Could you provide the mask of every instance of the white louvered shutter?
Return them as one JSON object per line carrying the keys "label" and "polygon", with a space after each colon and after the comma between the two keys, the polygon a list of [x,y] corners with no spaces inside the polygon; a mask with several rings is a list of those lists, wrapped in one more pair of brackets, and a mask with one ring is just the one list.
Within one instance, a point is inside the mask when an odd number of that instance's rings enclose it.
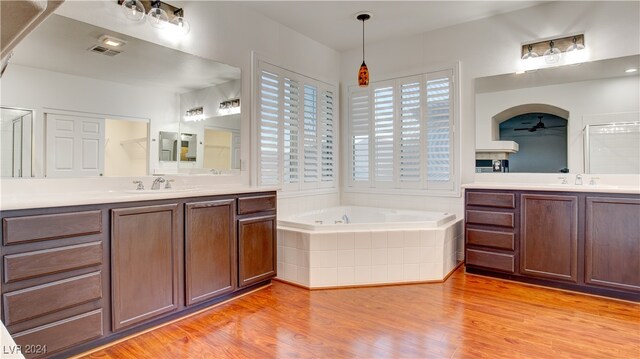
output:
{"label": "white louvered shutter", "polygon": [[370,139],[371,103],[368,89],[362,90],[351,90],[349,104],[350,108],[349,113],[349,128],[351,139],[351,185],[368,184],[370,179],[370,171],[369,167],[370,153]]}
{"label": "white louvered shutter", "polygon": [[321,170],[320,174],[321,186],[326,187],[334,184],[336,175],[334,166],[335,160],[335,148],[334,144],[335,140],[334,121],[334,101],[335,95],[333,91],[324,89],[320,93],[320,115],[319,119],[320,133],[320,138]]}
{"label": "white louvered shutter", "polygon": [[428,188],[439,187],[437,183],[444,184],[450,183],[452,178],[452,163],[451,159],[452,147],[452,138],[453,104],[452,73],[450,70],[427,74],[426,85],[426,104],[427,144],[426,149],[427,163],[427,176]]}
{"label": "white louvered shutter", "polygon": [[[319,177],[318,129],[318,122],[317,124],[318,112],[317,87],[306,84],[304,86],[304,124],[303,128],[304,150],[304,183],[314,183],[318,181]],[[308,188],[313,186],[306,186]]]}
{"label": "white louvered shutter", "polygon": [[280,103],[279,99],[281,86],[280,81],[280,76],[272,72],[261,69],[259,81],[259,105],[258,109],[259,127],[259,179],[260,185],[278,185],[280,180],[279,163],[279,119]]}
{"label": "white louvered shutter", "polygon": [[398,87],[399,93],[399,101],[398,121],[399,125],[398,148],[398,177],[399,187],[404,188],[419,188],[422,184],[422,175],[421,154],[422,150],[421,139],[421,120],[422,116],[421,109],[421,92],[422,82],[418,76],[413,78],[403,79],[399,83]]}
{"label": "white louvered shutter", "polygon": [[301,173],[300,148],[300,129],[300,85],[298,81],[285,77],[283,84],[284,89],[283,94],[283,119],[282,123],[283,131],[282,139],[283,165],[283,188],[297,189],[300,182]]}
{"label": "white louvered shutter", "polygon": [[394,89],[392,85],[382,84],[373,89],[374,123],[374,139],[373,143],[374,149],[374,167],[375,181],[379,184],[386,182],[392,185],[394,178]]}

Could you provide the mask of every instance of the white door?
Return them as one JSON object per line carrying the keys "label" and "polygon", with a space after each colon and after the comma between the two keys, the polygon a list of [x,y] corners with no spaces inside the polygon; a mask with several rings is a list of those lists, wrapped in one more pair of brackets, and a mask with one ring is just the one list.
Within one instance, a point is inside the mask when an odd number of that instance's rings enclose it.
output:
{"label": "white door", "polygon": [[101,118],[95,118],[45,113],[46,123],[46,177],[76,177],[99,176],[103,175],[104,161],[105,120]]}

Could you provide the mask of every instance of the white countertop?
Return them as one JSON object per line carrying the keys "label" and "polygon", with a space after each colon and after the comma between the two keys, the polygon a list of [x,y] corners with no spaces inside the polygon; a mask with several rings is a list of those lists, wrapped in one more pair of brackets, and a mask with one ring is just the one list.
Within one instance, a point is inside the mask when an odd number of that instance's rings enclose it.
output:
{"label": "white countertop", "polygon": [[179,187],[169,190],[154,190],[136,191],[132,189],[124,190],[86,190],[76,191],[72,189],[29,194],[21,193],[7,193],[3,191],[0,200],[0,210],[10,210],[69,206],[128,202],[206,196],[249,193],[253,192],[276,191],[277,187],[260,187],[224,185],[226,186],[186,187]]}
{"label": "white countertop", "polygon": [[462,185],[462,188],[469,189],[487,189],[510,190],[546,191],[577,192],[608,193],[635,194],[640,194],[640,186],[605,185],[591,185],[555,184],[533,183],[521,183],[499,182],[476,182]]}

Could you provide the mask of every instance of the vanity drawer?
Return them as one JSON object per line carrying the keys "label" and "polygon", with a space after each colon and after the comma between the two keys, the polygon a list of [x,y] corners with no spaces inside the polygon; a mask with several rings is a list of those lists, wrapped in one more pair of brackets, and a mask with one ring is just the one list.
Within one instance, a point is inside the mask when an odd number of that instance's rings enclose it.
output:
{"label": "vanity drawer", "polygon": [[93,311],[75,316],[38,327],[21,332],[16,333],[12,335],[17,345],[25,346],[29,346],[35,349],[46,347],[46,353],[24,355],[28,358],[32,358],[52,354],[61,350],[102,336],[103,332],[102,309]]}
{"label": "vanity drawer", "polygon": [[272,211],[276,209],[276,197],[273,193],[268,195],[264,195],[245,197],[238,197],[238,214],[246,214],[259,212],[266,211]]}
{"label": "vanity drawer", "polygon": [[6,283],[41,276],[102,264],[102,242],[93,242],[84,244],[55,248],[10,255],[4,256],[4,279]]}
{"label": "vanity drawer", "polygon": [[502,193],[480,192],[466,192],[466,204],[472,206],[482,206],[502,208],[508,208],[515,209],[515,194],[511,193]]}
{"label": "vanity drawer", "polygon": [[92,211],[65,213],[6,218],[3,219],[3,240],[5,245],[15,244],[38,241],[100,233],[102,232],[102,215],[100,210]]}
{"label": "vanity drawer", "polygon": [[466,261],[467,265],[502,271],[510,273],[514,273],[515,266],[514,261],[514,254],[509,254],[497,253],[472,249],[467,249],[466,254]]}
{"label": "vanity drawer", "polygon": [[7,326],[22,321],[75,306],[84,303],[102,298],[102,293],[101,272],[99,271],[83,275],[3,294],[3,305],[4,321]]}
{"label": "vanity drawer", "polygon": [[474,210],[467,210],[465,218],[466,218],[466,223],[471,224],[491,225],[510,228],[514,228],[515,224],[515,217],[513,213],[505,212],[480,211]]}
{"label": "vanity drawer", "polygon": [[515,233],[493,231],[477,229],[467,228],[466,237],[466,243],[470,245],[484,246],[508,250],[513,250],[515,241]]}

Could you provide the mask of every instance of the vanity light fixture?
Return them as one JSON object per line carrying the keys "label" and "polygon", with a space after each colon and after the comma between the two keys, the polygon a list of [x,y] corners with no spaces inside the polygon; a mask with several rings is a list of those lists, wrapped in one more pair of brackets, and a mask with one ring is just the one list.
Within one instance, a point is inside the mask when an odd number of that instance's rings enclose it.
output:
{"label": "vanity light fixture", "polygon": [[[580,34],[558,38],[531,43],[523,44],[521,48],[521,59],[530,61],[538,57],[543,57],[546,64],[556,64],[562,62],[565,64],[580,62],[580,56],[576,56],[576,54],[581,53],[585,48],[585,41],[584,34]],[[570,58],[564,61],[560,61],[565,53]]]}
{"label": "vanity light fixture", "polygon": [[198,107],[187,110],[184,119],[186,122],[190,122],[201,121],[205,119],[203,108],[203,106],[199,106],[201,107]]}
{"label": "vanity light fixture", "polygon": [[183,9],[174,6],[158,0],[117,0],[118,4],[122,7],[122,11],[127,18],[133,21],[140,22],[146,17],[148,23],[153,27],[159,29],[167,29],[185,35],[190,31],[190,26],[184,17],[184,13]]}
{"label": "vanity light fixture", "polygon": [[355,15],[358,21],[362,21],[362,63],[359,69],[358,74],[358,85],[361,87],[367,87],[369,84],[369,78],[370,76],[368,68],[365,62],[365,34],[364,23],[372,17],[372,14],[369,12],[361,12]]}
{"label": "vanity light fixture", "polygon": [[236,114],[240,113],[240,100],[239,98],[237,99],[233,99],[221,102],[219,106],[218,113],[221,115],[225,115]]}

